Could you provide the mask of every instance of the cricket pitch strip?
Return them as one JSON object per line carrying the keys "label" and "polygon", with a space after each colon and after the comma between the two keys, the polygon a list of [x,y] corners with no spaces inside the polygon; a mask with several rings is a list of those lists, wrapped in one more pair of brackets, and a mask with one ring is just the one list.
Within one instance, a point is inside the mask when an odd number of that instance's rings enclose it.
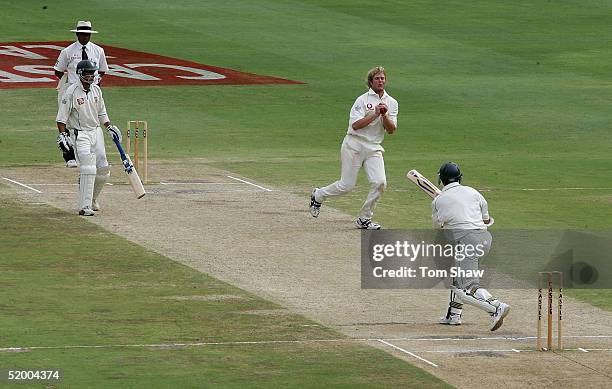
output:
{"label": "cricket pitch strip", "polygon": [[[444,326],[435,323],[446,312],[447,292],[443,290],[361,290],[360,285],[360,232],[353,227],[353,217],[326,206],[317,220],[308,213],[310,188],[303,188],[303,194],[297,195],[235,174],[210,167],[204,160],[194,160],[189,163],[151,163],[147,196],[140,200],[135,199],[118,165],[113,167],[110,183],[100,197],[102,211],[87,220],[142,246],[267,299],[334,329],[356,341],[378,347],[429,371],[453,385],[464,388],[486,388],[495,383],[507,387],[606,387],[612,385],[612,314],[568,297],[564,303],[564,352],[535,352],[536,319],[536,290],[495,290],[513,309],[498,332],[489,332],[489,316],[470,307],[465,308],[462,326]],[[0,168],[0,196],[15,197],[26,203],[48,204],[76,215],[77,171],[59,165],[54,167],[22,167]]]}

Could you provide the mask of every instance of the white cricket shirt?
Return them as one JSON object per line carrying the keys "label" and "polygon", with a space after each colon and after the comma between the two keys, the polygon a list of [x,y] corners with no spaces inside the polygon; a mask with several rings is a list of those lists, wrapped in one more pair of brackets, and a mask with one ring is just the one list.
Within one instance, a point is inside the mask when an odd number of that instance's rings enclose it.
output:
{"label": "white cricket shirt", "polygon": [[80,131],[90,131],[94,130],[102,124],[110,121],[107,115],[104,101],[100,87],[94,84],[91,85],[89,92],[86,92],[80,82],[69,86],[63,96],[57,115],[56,121],[60,123],[64,123],[68,129],[77,129]]}
{"label": "white cricket shirt", "polygon": [[450,183],[443,188],[441,194],[432,201],[432,221],[435,228],[468,230],[477,229],[485,229],[487,228],[483,221],[489,219],[488,206],[487,201],[478,191],[473,188],[456,183]]}
{"label": "white cricket shirt", "polygon": [[383,126],[382,119],[380,116],[367,126],[356,131],[352,127],[353,123],[369,115],[374,113],[376,106],[382,102],[386,104],[388,108],[387,115],[397,127],[398,102],[384,91],[382,98],[370,88],[367,92],[357,98],[351,109],[347,134],[354,136],[371,143],[376,144],[381,144],[384,138],[386,132]]}
{"label": "white cricket shirt", "polygon": [[[79,78],[76,72],[77,65],[82,59],[82,49],[83,45],[76,41],[61,51],[54,67],[54,70],[61,72],[67,72],[68,76],[68,83],[73,84],[78,82]],[[99,68],[99,72],[108,72],[108,65],[106,59],[105,53],[103,48],[89,41],[85,46],[85,50],[89,60],[93,61]]]}

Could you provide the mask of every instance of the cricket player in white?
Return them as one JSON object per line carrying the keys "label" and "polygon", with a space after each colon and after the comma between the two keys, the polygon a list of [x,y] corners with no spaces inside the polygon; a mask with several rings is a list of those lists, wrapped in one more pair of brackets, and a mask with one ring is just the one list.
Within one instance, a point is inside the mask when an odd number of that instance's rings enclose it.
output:
{"label": "cricket player in white", "polygon": [[311,194],[310,212],[313,217],[319,217],[321,204],[329,197],[343,195],[353,190],[357,181],[358,172],[363,166],[371,188],[356,221],[357,227],[361,229],[381,229],[380,225],[372,221],[373,211],[386,186],[386,179],[383,156],[384,150],[381,144],[384,138],[385,133],[392,134],[397,130],[398,101],[385,92],[386,76],[384,68],[379,66],[370,70],[367,75],[368,91],[357,98],[351,109],[348,129],[341,148],[341,179],[323,188],[314,188]]}
{"label": "cricket player in white", "polygon": [[[480,249],[472,251],[478,251],[481,255],[475,255],[456,262],[455,266],[459,266],[463,270],[478,270],[479,262],[490,250],[493,238],[486,228],[493,224],[493,219],[489,217],[487,201],[477,190],[460,184],[462,176],[458,165],[452,162],[447,162],[442,165],[439,171],[439,179],[444,185],[441,193],[432,201],[432,220],[434,227],[444,229],[447,237],[452,243]],[[460,325],[463,303],[472,305],[485,311],[491,315],[491,331],[495,331],[503,324],[503,320],[509,312],[510,306],[493,297],[486,289],[480,287],[478,277],[455,277],[451,286],[449,306],[446,315],[440,319],[440,324]]]}
{"label": "cricket player in white", "polygon": [[68,46],[61,51],[54,66],[55,75],[61,80],[58,86],[58,104],[61,104],[61,98],[68,86],[79,82],[79,77],[76,73],[76,69],[77,65],[80,61],[88,59],[98,66],[97,76],[95,84],[99,84],[102,76],[108,71],[108,66],[104,49],[90,41],[92,33],[97,35],[98,31],[92,30],[91,21],[79,21],[75,29],[69,31],[76,33],[77,41]]}
{"label": "cricket player in white", "polygon": [[79,184],[79,215],[88,216],[93,216],[95,211],[99,210],[98,197],[110,174],[110,168],[106,157],[103,134],[99,123],[104,124],[111,137],[115,134],[121,142],[121,134],[117,126],[112,126],[107,114],[105,104],[100,87],[94,83],[97,66],[91,60],[83,60],[78,63],[76,72],[81,80],[68,87],[62,98],[56,121],[59,132],[58,139],[66,136],[66,129],[70,130],[73,144],[75,145],[76,155],[80,173]]}
{"label": "cricket player in white", "polygon": [[[100,84],[102,76],[108,71],[108,67],[105,53],[103,48],[95,44],[90,41],[91,35],[99,32],[92,29],[91,21],[78,21],[76,28],[70,31],[76,33],[77,41],[68,46],[61,51],[54,66],[55,75],[59,80],[57,87],[58,96],[57,94],[58,107],[61,105],[62,97],[68,87],[73,84],[79,82],[79,78],[76,72],[77,65],[80,61],[88,59],[95,63],[99,69],[97,73],[96,83]],[[77,167],[73,147],[68,137],[68,143],[58,143],[63,155],[67,167]]]}

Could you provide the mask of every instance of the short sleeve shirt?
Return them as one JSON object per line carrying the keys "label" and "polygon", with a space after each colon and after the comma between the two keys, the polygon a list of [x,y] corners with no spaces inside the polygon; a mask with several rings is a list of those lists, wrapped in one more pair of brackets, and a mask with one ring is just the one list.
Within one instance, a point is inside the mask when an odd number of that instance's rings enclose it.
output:
{"label": "short sleeve shirt", "polygon": [[468,230],[479,229],[487,229],[483,221],[489,219],[488,206],[487,201],[478,191],[473,188],[455,183],[450,183],[444,187],[440,195],[435,198],[432,203],[432,221],[435,227],[446,229]]}
{"label": "short sleeve shirt", "polygon": [[[53,70],[68,73],[68,83],[73,84],[78,82],[79,78],[76,72],[77,65],[82,59],[82,50],[83,46],[77,41],[62,50],[59,55]],[[89,41],[85,46],[85,50],[89,60],[93,61],[99,68],[99,72],[105,72],[109,71],[104,50],[103,48]]]}
{"label": "short sleeve shirt", "polygon": [[100,87],[93,83],[87,93],[79,82],[69,86],[63,96],[57,115],[56,121],[60,123],[64,123],[68,129],[77,129],[80,131],[90,131],[95,130],[103,123],[109,122],[104,101]]}
{"label": "short sleeve shirt", "polygon": [[368,115],[374,113],[376,106],[382,102],[386,104],[388,108],[387,115],[397,127],[397,118],[399,109],[397,100],[396,100],[384,91],[382,98],[370,88],[367,92],[357,98],[350,111],[349,123],[348,127],[347,134],[355,136],[361,139],[374,144],[381,144],[384,138],[386,132],[383,126],[382,117],[377,118],[367,126],[357,131],[353,130],[352,124]]}

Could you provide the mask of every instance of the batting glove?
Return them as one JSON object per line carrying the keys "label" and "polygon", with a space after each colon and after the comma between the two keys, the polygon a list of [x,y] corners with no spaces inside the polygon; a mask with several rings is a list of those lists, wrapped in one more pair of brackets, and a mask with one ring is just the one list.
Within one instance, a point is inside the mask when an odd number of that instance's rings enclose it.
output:
{"label": "batting glove", "polygon": [[120,144],[121,142],[122,144],[122,137],[121,132],[117,126],[113,125],[109,125],[107,128],[107,130],[111,138],[117,138]]}
{"label": "batting glove", "polygon": [[58,147],[64,152],[69,152],[74,149],[73,148],[73,144],[72,140],[67,132],[61,132],[58,134],[57,141]]}

